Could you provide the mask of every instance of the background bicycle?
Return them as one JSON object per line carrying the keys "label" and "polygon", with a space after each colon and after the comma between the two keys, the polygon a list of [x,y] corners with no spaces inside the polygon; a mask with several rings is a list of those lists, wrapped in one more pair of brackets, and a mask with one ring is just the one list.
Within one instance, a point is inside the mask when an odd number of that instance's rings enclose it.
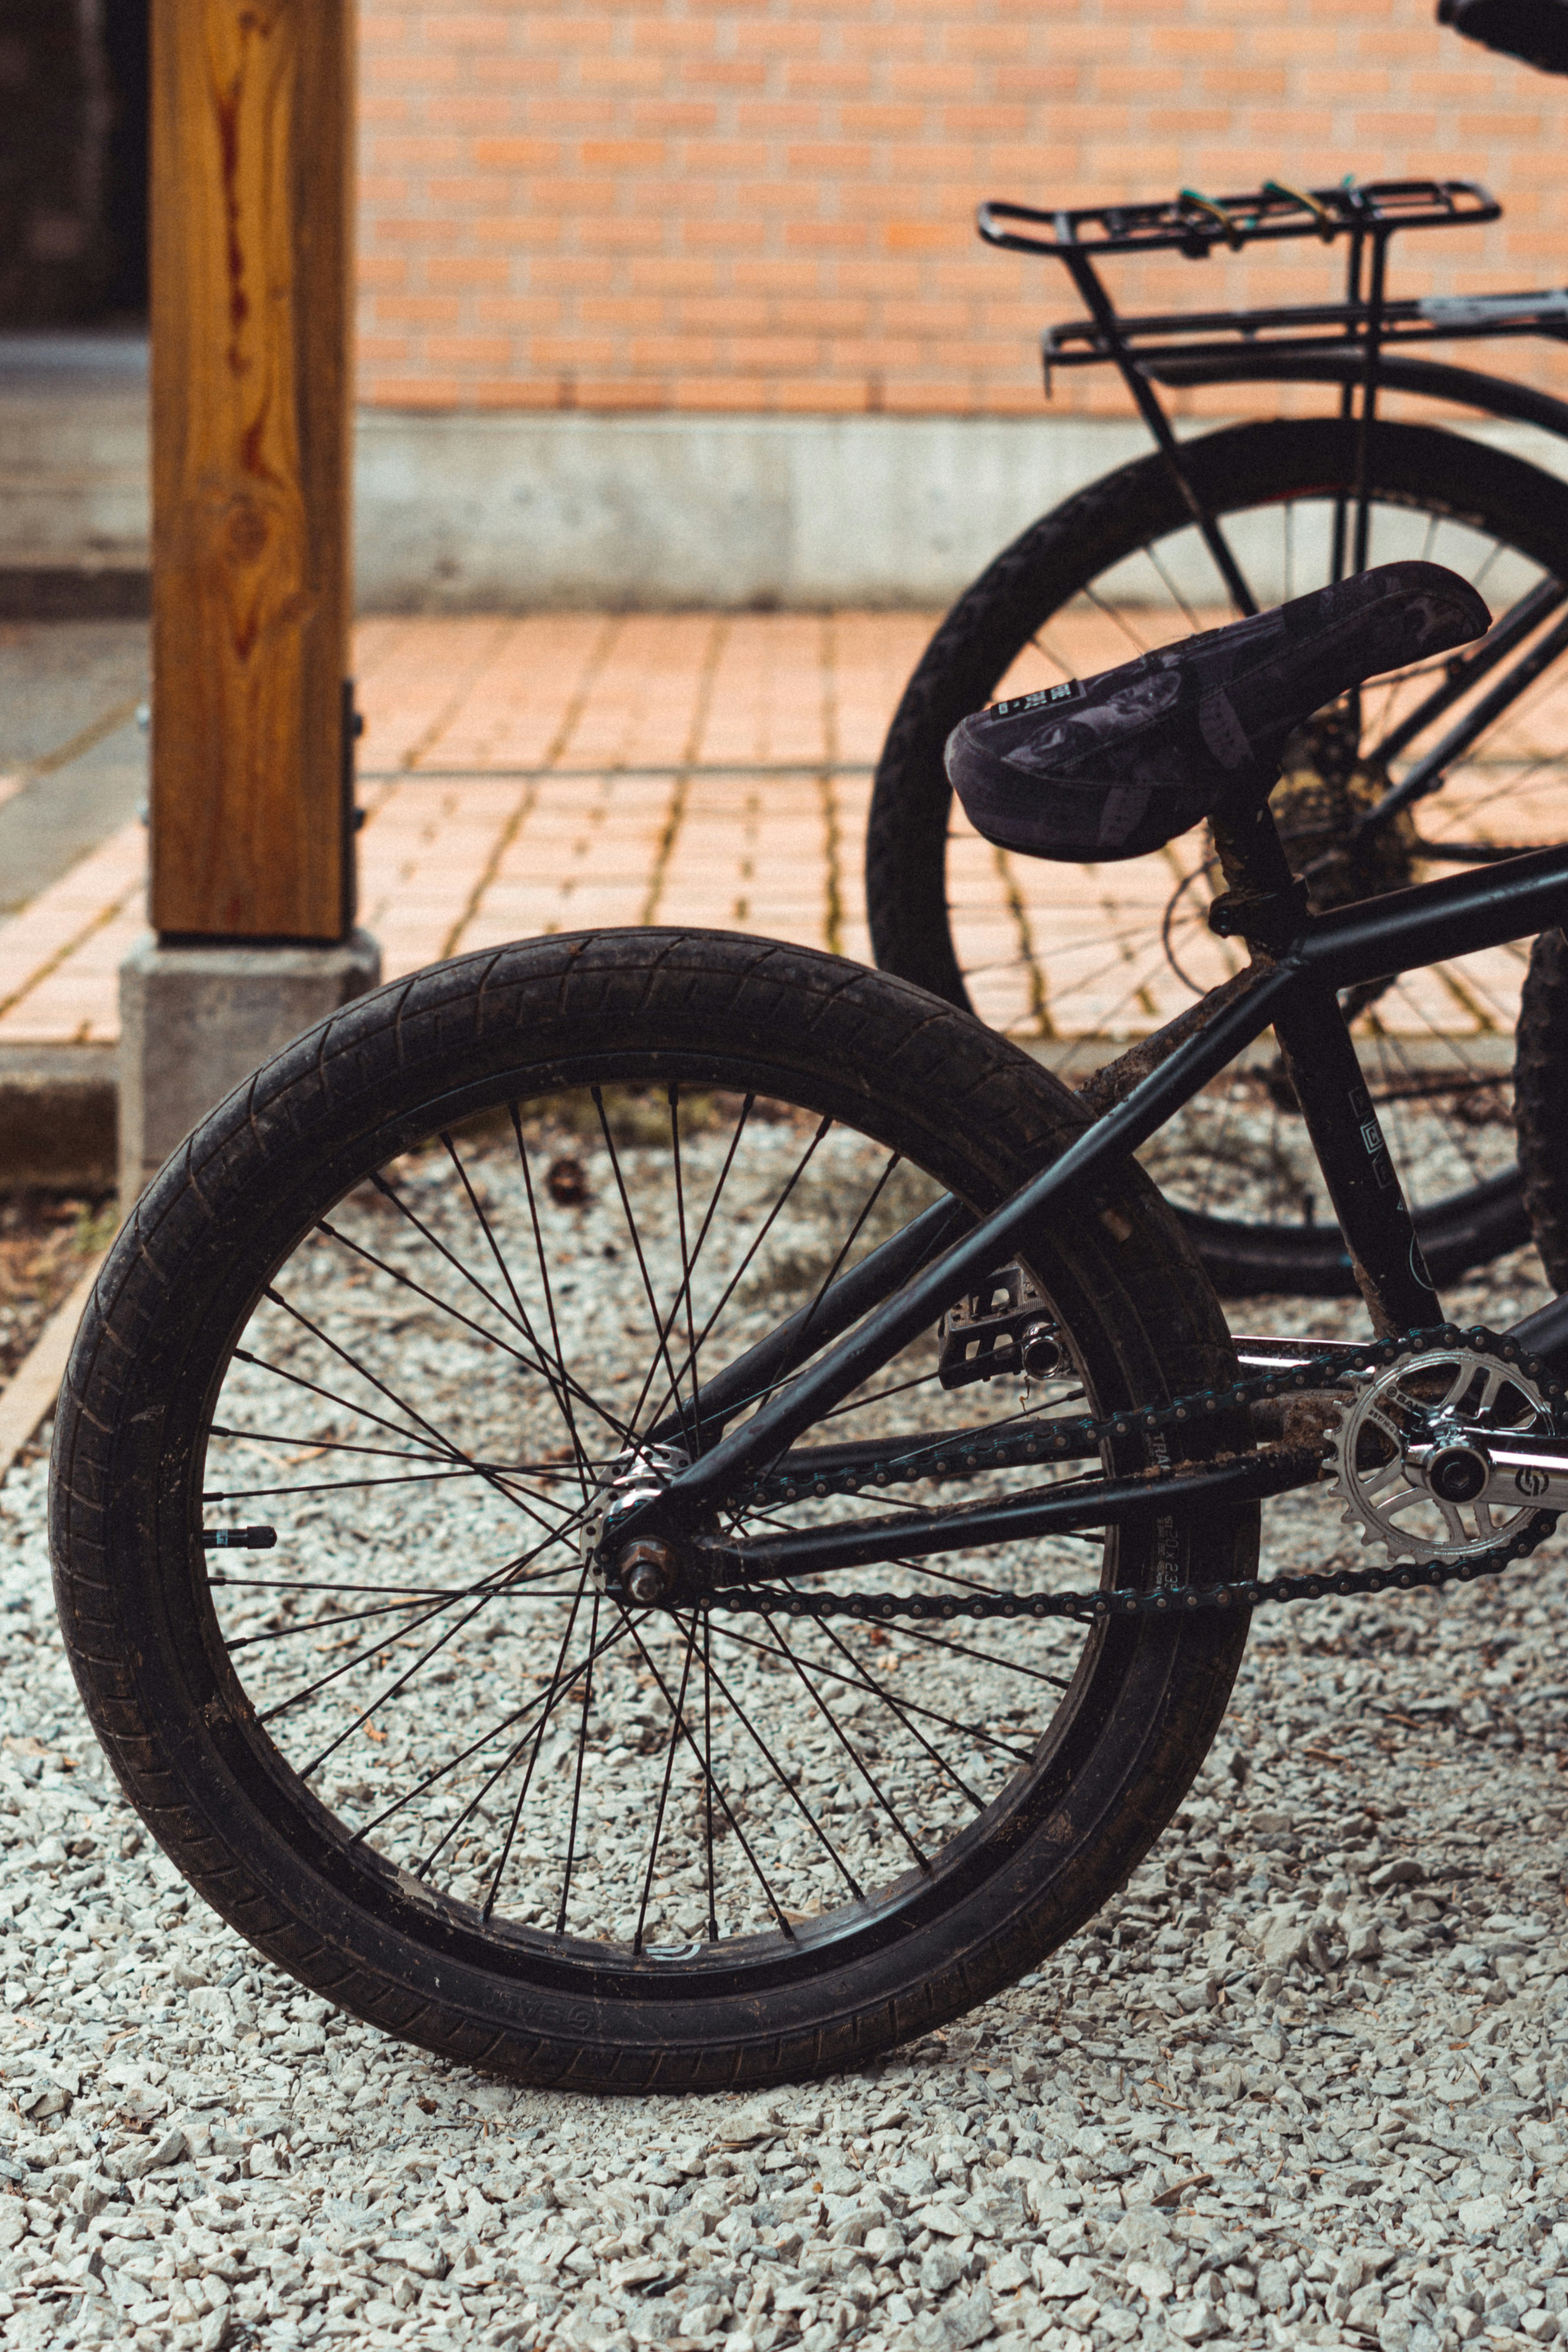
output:
{"label": "background bicycle", "polygon": [[[1377,562],[1415,555],[1438,560],[1481,589],[1498,619],[1482,646],[1349,698],[1300,731],[1273,804],[1292,858],[1322,908],[1561,835],[1568,741],[1568,488],[1552,473],[1466,428],[1487,419],[1568,438],[1568,405],[1527,386],[1431,354],[1430,344],[1568,332],[1568,294],[1542,292],[1405,302],[1389,294],[1389,250],[1394,235],[1496,219],[1498,201],[1473,182],[1400,181],[1304,192],[1274,183],[1246,195],[1052,211],[993,203],[979,216],[987,241],[1062,262],[1089,315],[1046,330],[1045,370],[1115,366],[1156,442],[1155,453],[1092,484],[1026,530],[958,601],[911,677],[881,755],[868,839],[868,903],[877,960],[1022,1039],[1076,1083],[1235,968],[1233,950],[1206,929],[1216,870],[1202,834],[1126,865],[1063,868],[1018,858],[982,842],[952,803],[941,755],[951,727],[985,700],[1081,675]],[[1510,1128],[1512,1033],[1528,942],[1365,992],[1357,1041],[1439,1282],[1526,1239]],[[1348,1295],[1351,1272],[1273,1050],[1266,1044],[1162,1139],[1150,1158],[1222,1291]],[[1121,256],[1173,249],[1190,256],[1309,236],[1345,256],[1342,299],[1294,308],[1121,317],[1100,265]],[[1322,386],[1329,412],[1178,435],[1163,394],[1184,386],[1262,383]]]}

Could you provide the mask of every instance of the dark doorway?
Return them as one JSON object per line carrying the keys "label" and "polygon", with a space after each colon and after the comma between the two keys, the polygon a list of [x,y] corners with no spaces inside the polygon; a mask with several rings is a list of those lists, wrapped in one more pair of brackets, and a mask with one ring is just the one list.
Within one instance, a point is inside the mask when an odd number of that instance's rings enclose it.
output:
{"label": "dark doorway", "polygon": [[147,296],[147,134],[149,84],[148,0],[0,0],[0,326],[43,327],[145,316]]}
{"label": "dark doorway", "polygon": [[148,0],[100,0],[108,117],[103,171],[103,309],[127,318],[145,318],[148,301],[150,55]]}

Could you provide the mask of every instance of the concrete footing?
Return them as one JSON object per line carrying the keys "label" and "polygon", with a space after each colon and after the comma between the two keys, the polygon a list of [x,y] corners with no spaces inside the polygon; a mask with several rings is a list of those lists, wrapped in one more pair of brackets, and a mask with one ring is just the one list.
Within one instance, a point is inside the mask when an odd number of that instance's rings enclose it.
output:
{"label": "concrete footing", "polygon": [[119,1174],[122,1212],[128,1209],[164,1160],[203,1117],[258,1066],[304,1030],[377,983],[380,977],[380,947],[369,935],[357,930],[346,943],[329,947],[162,946],[150,935],[132,951],[121,967]]}
{"label": "concrete footing", "polygon": [[117,1170],[116,1144],[118,1049],[113,1045],[0,1046],[0,1193],[29,1189],[100,1191],[115,1183]]}

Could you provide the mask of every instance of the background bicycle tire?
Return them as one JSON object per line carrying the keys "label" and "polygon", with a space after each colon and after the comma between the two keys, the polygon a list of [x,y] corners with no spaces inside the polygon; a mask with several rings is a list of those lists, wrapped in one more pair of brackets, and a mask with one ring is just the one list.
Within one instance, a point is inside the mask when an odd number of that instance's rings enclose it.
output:
{"label": "background bicycle tire", "polygon": [[[1208,889],[1205,836],[1191,834],[1155,858],[1095,869],[1054,868],[984,848],[953,806],[941,759],[956,720],[1002,691],[1019,692],[1068,674],[1073,646],[1052,642],[1048,625],[1106,611],[1141,580],[1166,595],[1165,609],[1135,610],[1124,638],[1100,627],[1098,668],[1228,616],[1223,604],[1194,603],[1215,575],[1163,460],[1150,455],[1089,486],[1026,530],[958,600],[916,668],[890,728],[877,774],[867,845],[868,910],[878,964],[999,1022],[1077,1078],[1116,1047],[1107,1042],[1074,1066],[1071,961],[1090,940],[1127,1000],[1145,990],[1117,1042],[1169,1017],[1229,969],[1202,923]],[[1438,1043],[1429,996],[1400,982],[1420,1045],[1363,1051],[1372,1092],[1380,1097],[1435,1276],[1440,1284],[1530,1237],[1510,1144],[1510,1029],[1529,943],[1418,984],[1450,991],[1456,1027]],[[1336,1225],[1318,1215],[1304,1132],[1265,1068],[1245,1081],[1258,1097],[1249,1124],[1214,1093],[1164,1139],[1153,1160],[1221,1294],[1352,1295],[1354,1283]],[[1370,440],[1373,562],[1419,552],[1476,577],[1497,610],[1557,562],[1568,540],[1568,486],[1506,452],[1428,425],[1377,424]],[[1183,457],[1199,497],[1224,520],[1263,603],[1309,588],[1326,551],[1328,515],[1356,481],[1358,427],[1336,418],[1231,426],[1185,443]],[[1551,794],[1568,773],[1568,704],[1561,663],[1523,697],[1499,738],[1510,789],[1448,790],[1418,807],[1421,830],[1529,845],[1552,836]],[[1094,877],[1108,903],[1131,906],[1121,935],[1111,916],[1064,927],[1041,902],[1079,875]],[[1217,1172],[1236,1154],[1240,1132],[1258,1160],[1237,1206],[1214,1202]],[[1016,920],[1006,971],[998,969],[995,928],[1003,896]],[[1391,995],[1361,1025],[1393,1029]],[[1545,758],[1529,749],[1528,725],[1546,730]],[[972,888],[984,859],[997,869]],[[1412,854],[1409,876],[1429,870]]]}

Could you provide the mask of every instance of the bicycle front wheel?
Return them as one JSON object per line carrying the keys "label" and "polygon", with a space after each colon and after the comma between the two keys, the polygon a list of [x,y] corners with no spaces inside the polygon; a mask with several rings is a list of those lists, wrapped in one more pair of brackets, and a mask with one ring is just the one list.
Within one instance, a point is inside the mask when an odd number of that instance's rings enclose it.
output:
{"label": "bicycle front wheel", "polygon": [[[1005,551],[954,606],[921,660],[893,720],[878,772],[868,845],[868,900],[878,963],[973,1010],[1077,1081],[1238,967],[1237,947],[1208,933],[1205,910],[1219,884],[1205,832],[1137,861],[1083,868],[1033,862],[984,843],[952,801],[942,751],[957,720],[990,699],[1100,669],[1230,617],[1214,565],[1162,460],[1152,457],[1120,469],[1048,514]],[[1568,656],[1554,660],[1443,769],[1439,793],[1358,849],[1351,835],[1356,818],[1499,684],[1503,666],[1407,740],[1402,724],[1438,681],[1438,672],[1384,681],[1315,720],[1273,801],[1288,848],[1321,905],[1379,894],[1442,870],[1557,838],[1568,746]],[[1512,1034],[1529,942],[1398,980],[1350,1006],[1369,1091],[1379,1105],[1435,1276],[1440,1283],[1528,1238],[1512,1142]],[[1354,1278],[1288,1085],[1268,1040],[1170,1124],[1146,1156],[1222,1293],[1351,1294]],[[1556,573],[1568,542],[1568,487],[1508,454],[1428,425],[1378,425],[1371,439],[1369,564],[1415,555],[1442,562],[1472,582],[1502,615]],[[1261,605],[1304,593],[1331,577],[1356,480],[1357,431],[1337,418],[1231,427],[1185,444],[1184,457],[1199,497],[1218,517]],[[1553,613],[1521,638],[1513,661],[1544,646]]]}
{"label": "bicycle front wheel", "polygon": [[[62,1622],[85,1703],[128,1793],[179,1868],[243,1935],[319,1992],[395,2034],[522,2079],[606,2089],[759,2084],[858,2062],[996,1991],[1085,1922],[1147,1850],[1191,1780],[1222,1714],[1246,1638],[1246,1613],[956,1622],[622,1606],[591,1575],[595,1516],[616,1479],[655,1477],[692,1444],[699,1391],[942,1192],[984,1211],[1079,1131],[1069,1096],[1012,1048],[918,992],[837,960],[727,935],[635,932],[542,940],[442,966],[371,994],[296,1044],[215,1113],[153,1185],[114,1247],[73,1356],[56,1433],[53,1538]],[[1061,1472],[982,1466],[990,1442],[1086,1409],[1107,1414],[1236,1377],[1219,1308],[1157,1194],[1131,1166],[1080,1214],[1054,1217],[1027,1254],[1061,1335],[1060,1369],[1020,1401],[1016,1381],[943,1390],[931,1337],[909,1347],[721,1517],[738,1534],[1005,1493]],[[957,1621],[980,1593],[1224,1579],[1255,1572],[1257,1506],[1151,1513],[1117,1535],[977,1548],[807,1584],[946,1598]],[[1235,1412],[1193,1433],[1196,1455],[1251,1443]],[[1131,1473],[1161,1444],[1129,1427],[1104,1459]]]}

